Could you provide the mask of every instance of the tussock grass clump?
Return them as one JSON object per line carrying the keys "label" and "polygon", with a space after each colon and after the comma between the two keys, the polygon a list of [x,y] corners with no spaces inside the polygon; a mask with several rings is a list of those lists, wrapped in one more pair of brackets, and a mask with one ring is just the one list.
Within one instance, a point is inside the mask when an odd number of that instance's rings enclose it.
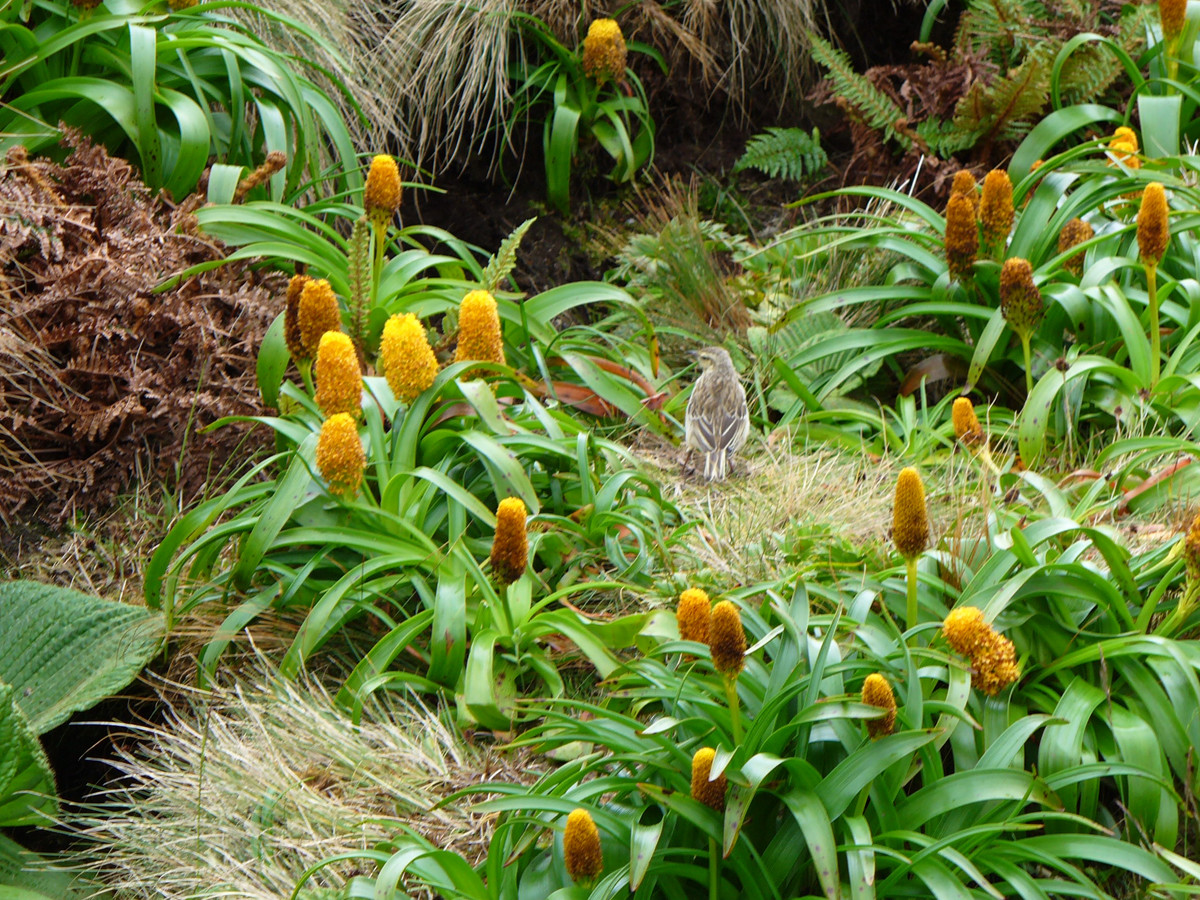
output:
{"label": "tussock grass clump", "polygon": [[[135,726],[114,763],[122,778],[93,798],[69,825],[92,845],[85,853],[120,898],[179,898],[223,896],[277,900],[289,896],[305,870],[323,857],[371,846],[410,827],[440,846],[452,847],[469,859],[483,855],[490,839],[490,819],[463,806],[435,807],[443,797],[487,775],[520,782],[519,760],[470,746],[431,709],[396,695],[374,695],[356,726],[314,678],[283,682],[262,659],[229,685],[206,690],[163,682],[157,687],[165,713],[162,724]],[[325,874],[340,880],[354,873],[335,867]],[[323,883],[323,874],[308,884],[315,889]]]}

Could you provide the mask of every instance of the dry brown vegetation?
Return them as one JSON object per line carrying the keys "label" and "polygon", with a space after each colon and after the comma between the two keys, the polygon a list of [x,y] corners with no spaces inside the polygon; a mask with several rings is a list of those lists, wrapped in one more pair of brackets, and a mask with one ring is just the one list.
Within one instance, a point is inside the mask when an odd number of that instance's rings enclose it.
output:
{"label": "dry brown vegetation", "polygon": [[208,434],[198,430],[219,417],[260,412],[254,361],[260,339],[277,311],[275,280],[260,281],[252,270],[226,265],[188,279],[168,291],[154,293],[162,279],[196,264],[222,258],[224,249],[197,234],[189,222],[198,197],[176,205],[150,195],[128,162],[113,158],[79,134],[68,131],[64,143],[71,151],[62,163],[30,158],[16,147],[0,166],[0,519],[26,506],[46,518],[105,507],[137,474],[156,476],[191,496],[213,476],[214,460],[226,459],[246,436],[245,428],[224,428]]}

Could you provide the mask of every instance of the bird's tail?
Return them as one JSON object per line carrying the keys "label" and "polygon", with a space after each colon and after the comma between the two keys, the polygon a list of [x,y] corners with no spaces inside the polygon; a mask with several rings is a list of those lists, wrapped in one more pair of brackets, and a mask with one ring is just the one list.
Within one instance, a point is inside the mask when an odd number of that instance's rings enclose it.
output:
{"label": "bird's tail", "polygon": [[705,467],[704,476],[706,481],[721,481],[725,480],[727,473],[727,456],[724,449],[722,448],[711,452],[705,453]]}

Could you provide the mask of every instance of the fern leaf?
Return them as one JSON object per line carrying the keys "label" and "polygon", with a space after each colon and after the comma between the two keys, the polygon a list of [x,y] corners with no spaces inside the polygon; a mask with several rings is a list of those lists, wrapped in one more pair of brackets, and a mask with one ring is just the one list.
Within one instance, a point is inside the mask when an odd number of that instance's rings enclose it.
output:
{"label": "fern leaf", "polygon": [[504,239],[496,252],[489,260],[483,272],[481,283],[484,290],[494,292],[499,289],[504,281],[511,273],[515,267],[518,248],[525,234],[537,218],[526,219]]}
{"label": "fern leaf", "polygon": [[956,153],[973,147],[980,137],[976,131],[963,131],[955,120],[928,119],[917,124],[914,129],[916,133],[933,154],[942,159],[947,159]]}
{"label": "fern leaf", "polygon": [[955,107],[954,125],[963,132],[973,131],[988,141],[1017,139],[1030,129],[1033,120],[1041,114],[1048,101],[1051,62],[1058,49],[1057,42],[1047,41],[1030,53],[1023,63],[1006,77],[998,79],[990,85],[974,84]]}
{"label": "fern leaf", "polygon": [[885,139],[897,142],[906,150],[912,146],[911,138],[896,129],[896,123],[905,118],[905,113],[885,94],[877,88],[864,76],[854,71],[848,54],[835,48],[816,34],[810,33],[812,57],[825,69],[838,97],[842,98],[870,127],[884,132]]}
{"label": "fern leaf", "polygon": [[786,128],[772,127],[748,140],[744,152],[733,167],[735,173],[752,167],[772,178],[785,178],[799,181],[824,167],[829,160],[819,142],[819,131],[815,128],[811,135],[799,128]]}

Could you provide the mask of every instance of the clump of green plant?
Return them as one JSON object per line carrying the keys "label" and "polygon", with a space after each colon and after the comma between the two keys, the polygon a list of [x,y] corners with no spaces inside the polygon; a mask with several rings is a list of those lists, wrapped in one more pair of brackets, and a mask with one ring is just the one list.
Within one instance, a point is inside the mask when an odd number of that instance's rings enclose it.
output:
{"label": "clump of green plant", "polygon": [[[514,106],[504,129],[511,134],[523,120],[543,118],[543,150],[547,198],[562,213],[569,211],[572,174],[577,172],[594,143],[613,161],[609,176],[616,183],[626,183],[653,160],[655,128],[642,82],[626,64],[628,47],[619,25],[614,19],[594,19],[578,50],[562,45],[539,18],[524,14],[517,19],[546,59],[521,62],[514,72]],[[644,45],[632,47],[661,61],[661,56]]]}
{"label": "clump of green plant", "polygon": [[[1146,630],[1183,580],[1166,549],[1133,558],[1105,531],[1054,518],[1027,524],[1014,517],[994,543],[954,560],[960,579],[953,588],[938,575],[950,554],[907,547],[919,570],[916,610],[907,602],[903,564],[868,578],[811,577],[740,588],[714,604],[703,590],[683,591],[676,612],[650,621],[636,640],[641,653],[616,672],[599,702],[530,703],[545,717],[514,743],[567,754],[568,761],[530,787],[495,782],[462,792],[499,794],[479,807],[500,814],[487,859],[474,870],[455,854],[412,834],[401,834],[372,858],[382,863],[370,884],[386,894],[406,875],[446,896],[479,898],[708,896],[940,897],[979,890],[991,896],[1110,897],[1117,878],[1164,898],[1198,875],[1194,864],[1173,850],[1196,774],[1185,764],[1196,726],[1170,714],[1163,737],[1153,733],[1159,708],[1192,708],[1200,659],[1184,642]],[[1120,690],[1106,691],[1105,660],[1119,667]],[[898,626],[906,606],[913,614],[903,630]]]}
{"label": "clump of green plant", "polygon": [[[500,730],[511,726],[518,686],[534,680],[555,696],[565,689],[547,638],[564,634],[607,676],[643,617],[597,620],[575,607],[585,597],[651,578],[662,564],[675,511],[656,485],[634,469],[628,452],[567,412],[574,407],[607,418],[618,413],[665,430],[652,384],[653,348],[615,339],[608,359],[594,327],[560,335],[550,323],[565,311],[588,302],[632,306],[624,292],[601,284],[570,284],[517,303],[498,291],[514,264],[523,225],[483,267],[464,246],[461,259],[429,253],[419,245],[420,228],[396,230],[392,222],[402,192],[397,165],[388,157],[374,159],[360,207],[322,206],[333,217],[354,217],[348,240],[308,209],[291,211],[266,201],[201,209],[201,227],[243,246],[236,253],[308,260],[309,272],[291,279],[285,308],[260,350],[258,372],[264,399],[282,414],[256,419],[277,433],[277,454],[256,464],[228,492],[185,514],[164,540],[146,572],[146,602],[166,610],[170,623],[203,604],[234,601],[225,622],[200,658],[208,673],[239,631],[268,609],[304,611],[304,621],[281,665],[285,675],[295,675],[318,650],[358,619],[369,619],[377,634],[347,679],[339,700],[352,708],[380,687],[405,685],[453,691],[466,718]],[[427,320],[441,313],[441,333]]]}
{"label": "clump of green plant", "polygon": [[[980,188],[968,172],[957,178],[944,215],[899,191],[853,187],[837,195],[889,202],[893,212],[865,225],[853,220],[820,222],[815,231],[842,248],[894,252],[895,257],[882,281],[808,297],[787,311],[772,330],[788,328],[799,319],[859,309],[861,322],[837,339],[805,347],[784,360],[791,370],[850,351],[837,366],[802,384],[807,411],[820,414],[881,361],[898,385],[912,379],[902,360],[915,352],[957,361],[964,392],[978,387],[1023,410],[1016,425],[1021,455],[1027,466],[1039,461],[1057,436],[1063,438],[1149,416],[1176,434],[1191,427],[1177,412],[1190,405],[1191,386],[1178,377],[1196,351],[1191,325],[1193,300],[1186,287],[1193,242],[1180,211],[1194,203],[1190,187],[1168,170],[1152,172],[1139,166],[1136,133],[1121,127],[1113,137],[1081,145],[1049,159],[1013,184],[1005,170],[993,170]],[[1165,186],[1168,200],[1138,226],[1143,192],[1156,196]],[[1030,137],[1034,148],[1053,138],[1049,133]],[[1035,151],[1022,148],[1021,160]]]}
{"label": "clump of green plant", "polygon": [[[0,51],[11,63],[1,78],[0,152],[19,144],[36,153],[57,141],[59,122],[71,125],[117,154],[140,163],[143,181],[153,190],[166,188],[179,200],[192,191],[210,160],[254,169],[273,152],[282,154],[287,168],[277,165],[269,188],[276,199],[319,179],[331,161],[345,174],[345,187],[361,187],[349,130],[335,99],[309,79],[296,59],[271,49],[223,9],[237,9],[238,3],[208,3],[201,9],[113,9],[93,3],[40,0],[30,3],[9,3],[0,12]],[[296,30],[338,63],[341,56],[314,32],[289,19],[262,11],[261,15],[283,28]],[[334,95],[343,90],[335,72],[324,73]],[[358,112],[349,96],[338,98],[354,116]]]}

